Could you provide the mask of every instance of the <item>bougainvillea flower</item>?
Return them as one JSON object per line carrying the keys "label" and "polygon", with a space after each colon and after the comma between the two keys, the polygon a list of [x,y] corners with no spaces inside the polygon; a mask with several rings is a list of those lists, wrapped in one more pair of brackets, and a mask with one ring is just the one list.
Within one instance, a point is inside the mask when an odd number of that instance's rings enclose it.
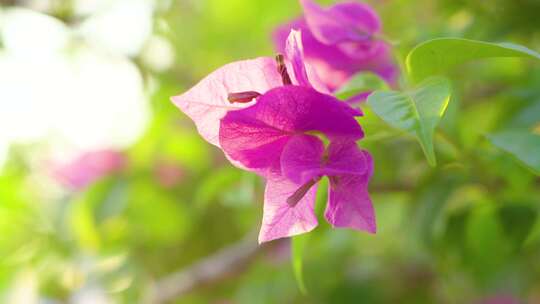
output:
{"label": "bougainvillea flower", "polygon": [[363,137],[363,131],[356,121],[349,106],[329,95],[321,93],[308,87],[289,85],[272,89],[260,97],[255,105],[241,110],[231,111],[221,120],[219,139],[221,147],[229,158],[239,163],[245,168],[258,172],[265,176],[265,171],[272,169],[278,164],[283,148],[289,139],[298,134],[313,132],[319,132],[331,140],[347,138],[351,140],[357,140]]}
{"label": "bougainvillea flower", "polygon": [[[323,94],[309,87],[289,85],[272,89],[260,97],[255,105],[241,110],[228,112],[221,121],[220,130],[220,145],[230,159],[248,169],[256,172],[268,179],[265,191],[264,217],[259,240],[263,242],[310,231],[318,224],[313,210],[316,192],[315,184],[324,175],[329,176],[331,188],[326,216],[327,220],[336,227],[349,227],[374,232],[373,210],[367,192],[367,185],[372,169],[371,160],[366,152],[362,152],[356,148],[355,141],[363,137],[363,132],[351,113],[340,101],[329,95]],[[329,140],[330,144],[326,153],[322,141],[315,136],[308,134],[317,134]]]}
{"label": "bougainvillea flower", "polygon": [[329,177],[329,187],[327,204],[324,217],[334,227],[341,227],[376,233],[376,228],[374,210],[368,192],[368,183],[373,171],[373,162],[368,152],[359,150],[354,141],[344,140],[333,141],[325,148],[323,143],[318,137],[311,135],[296,135],[288,141],[281,156],[281,172],[272,171],[268,176],[265,196],[263,222],[259,236],[259,242],[265,242],[280,238],[287,237],[311,231],[318,225],[314,209],[318,181],[324,176]]}
{"label": "bougainvillea flower", "polygon": [[189,90],[183,94],[172,98],[173,103],[194,121],[201,136],[211,144],[219,146],[219,121],[228,111],[242,109],[254,104],[257,97],[273,88],[284,85],[284,76],[290,76],[290,83],[306,86],[311,86],[321,92],[328,92],[314,73],[312,68],[304,65],[300,33],[292,30],[284,44],[284,52],[286,56],[284,65],[292,74],[280,74],[279,66],[275,59],[270,57],[262,57],[254,59],[235,62],[226,65],[213,72]]}
{"label": "bougainvillea flower", "polygon": [[352,2],[340,3],[328,8],[322,8],[311,0],[300,0],[304,12],[304,16],[288,24],[279,27],[274,33],[273,37],[278,52],[283,52],[286,48],[287,37],[291,29],[301,30],[305,57],[307,62],[314,67],[317,74],[329,89],[335,90],[345,83],[352,75],[361,71],[371,71],[376,73],[391,84],[395,82],[398,70],[393,62],[389,44],[379,39],[381,23],[379,18],[373,9],[364,3]]}
{"label": "bougainvillea flower", "polygon": [[[329,176],[331,187],[326,217],[335,227],[350,227],[371,232],[375,230],[372,207],[366,190],[372,166],[370,157],[359,150],[353,142],[363,137],[363,131],[354,118],[362,113],[329,95],[326,87],[321,85],[313,68],[305,64],[301,32],[291,30],[284,49],[285,58],[279,54],[275,61],[269,58],[263,58],[233,63],[217,70],[186,93],[173,98],[173,102],[194,121],[201,135],[211,143],[221,148],[229,160],[236,166],[258,173],[267,179],[263,225],[260,236],[261,242],[306,232],[316,226],[317,222],[313,209],[316,192],[315,185],[322,176]],[[294,167],[294,157],[287,151],[295,151],[299,154],[312,152],[316,154],[313,162],[308,164],[304,171]],[[318,140],[314,151],[309,144],[303,143],[304,137]],[[327,154],[322,141],[313,135],[321,136],[331,143]],[[340,149],[341,145],[354,148]],[[290,172],[299,172],[297,176]]]}
{"label": "bougainvillea flower", "polygon": [[103,150],[89,151],[84,153],[65,163],[54,165],[52,174],[59,182],[74,190],[80,190],[99,179],[112,174],[118,172],[124,168],[126,161],[125,155],[121,152],[109,149],[105,149]]}

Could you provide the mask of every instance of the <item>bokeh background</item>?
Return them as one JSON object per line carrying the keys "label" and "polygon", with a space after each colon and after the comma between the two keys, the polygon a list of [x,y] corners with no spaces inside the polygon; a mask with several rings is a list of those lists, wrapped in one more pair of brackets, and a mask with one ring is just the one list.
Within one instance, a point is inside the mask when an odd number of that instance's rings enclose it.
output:
{"label": "bokeh background", "polygon": [[[0,303],[475,303],[540,303],[540,178],[512,157],[488,143],[484,134],[509,126],[540,129],[540,65],[525,60],[499,59],[467,65],[451,72],[455,94],[436,139],[439,167],[430,169],[416,141],[390,128],[367,109],[362,122],[368,136],[360,143],[374,155],[376,171],[370,187],[380,229],[376,235],[332,229],[323,220],[308,240],[304,258],[304,278],[308,293],[299,292],[290,262],[290,245],[287,239],[258,247],[255,236],[261,220],[263,182],[255,176],[232,167],[219,150],[200,139],[191,121],[170,103],[169,97],[183,92],[215,68],[235,60],[274,55],[270,35],[274,27],[301,14],[296,0],[0,0]],[[540,51],[540,2],[536,0],[463,1],[459,0],[369,0],[382,17],[385,35],[394,42],[398,63],[416,43],[436,37],[451,36],[498,42],[511,41]],[[324,203],[324,191],[319,192],[318,207]]]}

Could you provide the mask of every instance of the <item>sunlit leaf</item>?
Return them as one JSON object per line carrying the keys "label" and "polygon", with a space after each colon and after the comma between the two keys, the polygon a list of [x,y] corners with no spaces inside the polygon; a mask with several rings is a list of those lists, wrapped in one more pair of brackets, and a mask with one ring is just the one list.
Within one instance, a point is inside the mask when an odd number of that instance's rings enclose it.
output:
{"label": "sunlit leaf", "polygon": [[540,175],[540,135],[527,130],[517,129],[515,130],[508,130],[488,135],[487,137],[491,142],[493,144],[499,148],[509,153],[537,174]]}
{"label": "sunlit leaf", "polygon": [[406,65],[408,72],[413,80],[420,81],[429,76],[439,75],[448,69],[454,66],[476,59],[503,57],[524,57],[540,59],[540,54],[523,46],[509,43],[493,43],[457,38],[440,38],[424,42],[415,47],[408,55],[406,59]]}
{"label": "sunlit leaf", "polygon": [[429,162],[432,166],[436,165],[436,161],[433,144],[433,136],[435,128],[444,114],[450,99],[451,93],[450,83],[446,78],[438,77],[432,77],[419,84],[416,88],[406,91],[401,92],[397,91],[376,91],[368,97],[368,103],[376,114],[389,124],[396,128],[403,130],[417,137]]}

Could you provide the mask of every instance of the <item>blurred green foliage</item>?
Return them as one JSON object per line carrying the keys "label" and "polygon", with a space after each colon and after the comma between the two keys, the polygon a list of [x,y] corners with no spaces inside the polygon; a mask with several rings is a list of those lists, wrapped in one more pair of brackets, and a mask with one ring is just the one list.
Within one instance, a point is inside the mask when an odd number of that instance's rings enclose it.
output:
{"label": "blurred green foliage", "polygon": [[[530,145],[537,145],[540,119],[540,65],[516,59],[494,59],[461,66],[450,73],[455,93],[434,137],[438,166],[431,168],[413,137],[404,136],[381,120],[367,107],[361,122],[367,138],[359,143],[373,154],[376,168],[371,188],[379,229],[376,235],[332,229],[323,221],[303,244],[303,271],[307,294],[299,293],[289,261],[289,245],[286,241],[262,247],[256,257],[239,270],[210,284],[202,284],[170,303],[470,303],[493,294],[510,294],[534,304],[540,301],[540,178],[524,164],[538,170],[538,155],[530,154]],[[48,303],[76,302],[77,294],[98,290],[111,303],[143,303],[154,284],[170,274],[181,271],[258,229],[262,214],[262,182],[256,177],[232,167],[218,149],[201,140],[192,124],[168,99],[187,89],[212,70],[231,61],[273,54],[270,33],[276,25],[297,16],[301,10],[295,1],[205,0],[159,1],[154,14],[154,34],[167,38],[175,52],[175,64],[163,72],[154,72],[135,56],[134,60],[145,78],[152,115],[149,127],[137,143],[126,149],[130,164],[122,172],[102,179],[80,192],[59,191],[36,167],[32,156],[36,146],[14,146],[0,174],[0,301],[7,303],[18,290],[36,293]],[[537,1],[388,0],[371,2],[382,15],[385,34],[396,42],[396,56],[401,62],[415,44],[434,37],[451,36],[492,41],[512,41],[540,51],[539,5]],[[181,177],[172,185],[161,184],[155,170],[164,163],[181,169]],[[72,20],[68,10],[52,5],[49,12],[63,20]],[[5,1],[4,8],[24,3]],[[318,209],[326,194],[320,193]]]}

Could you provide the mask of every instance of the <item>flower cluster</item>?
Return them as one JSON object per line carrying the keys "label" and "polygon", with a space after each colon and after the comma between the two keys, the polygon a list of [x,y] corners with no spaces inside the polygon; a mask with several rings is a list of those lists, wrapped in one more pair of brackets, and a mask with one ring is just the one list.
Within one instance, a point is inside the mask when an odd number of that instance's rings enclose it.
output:
{"label": "flower cluster", "polygon": [[[301,0],[306,15],[303,20],[296,22],[299,26],[287,26],[288,35],[280,40],[285,27],[278,30],[276,37],[281,55],[275,58],[265,57],[231,63],[216,70],[184,94],[172,98],[173,102],[194,121],[201,136],[210,143],[221,148],[233,165],[256,173],[265,178],[264,211],[259,243],[308,232],[318,226],[314,208],[318,182],[325,176],[329,179],[328,201],[324,216],[333,227],[345,227],[375,233],[376,229],[374,212],[368,192],[368,183],[373,171],[373,160],[369,153],[358,148],[356,142],[365,136],[356,118],[363,113],[329,94],[339,86],[338,82],[356,72],[366,69],[373,69],[389,79],[393,77],[386,65],[390,65],[385,44],[377,40],[374,35],[380,28],[379,20],[369,7],[356,3],[339,4],[327,10],[320,8],[311,1]],[[348,76],[334,78],[338,70]],[[336,71],[329,72],[327,67],[332,67]],[[382,59],[385,63],[377,66]],[[354,64],[345,64],[346,60]]]}

